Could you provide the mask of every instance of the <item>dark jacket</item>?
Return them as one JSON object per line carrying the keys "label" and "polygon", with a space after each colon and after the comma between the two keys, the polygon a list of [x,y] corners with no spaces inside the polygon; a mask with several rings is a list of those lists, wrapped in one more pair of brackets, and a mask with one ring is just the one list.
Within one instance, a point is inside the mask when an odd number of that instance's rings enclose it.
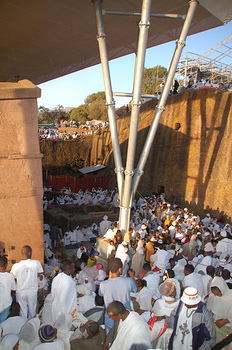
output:
{"label": "dark jacket", "polygon": [[[211,312],[207,310],[206,306],[201,303],[199,303],[198,307],[193,315],[192,322],[192,350],[209,350],[215,345],[216,341],[216,332],[213,319]],[[169,341],[168,350],[173,350],[173,342],[176,331],[180,311],[183,304],[180,300],[179,305],[172,312],[170,317],[165,316],[168,327],[173,327],[173,332]]]}

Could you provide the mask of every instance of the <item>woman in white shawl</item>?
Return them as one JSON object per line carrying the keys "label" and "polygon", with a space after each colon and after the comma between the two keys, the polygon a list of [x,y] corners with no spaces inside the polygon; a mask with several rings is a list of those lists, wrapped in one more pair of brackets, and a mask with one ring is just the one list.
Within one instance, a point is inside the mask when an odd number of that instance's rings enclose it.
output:
{"label": "woman in white shawl", "polygon": [[54,325],[54,329],[55,327],[57,330],[57,339],[61,339],[64,341],[65,345],[65,350],[70,350],[70,344],[69,340],[71,335],[71,331],[70,330],[72,326],[72,317],[70,314],[66,313],[64,314],[60,314],[57,320]]}
{"label": "woman in white shawl", "polygon": [[136,293],[136,301],[139,305],[139,309],[135,310],[140,314],[142,314],[146,311],[150,311],[152,307],[152,298],[154,291],[151,291],[153,290],[147,288],[147,284],[146,280],[137,280],[138,293]]}
{"label": "woman in white shawl", "polygon": [[[180,285],[179,281],[174,278],[170,278],[172,279],[168,279],[160,285],[160,290],[162,297],[156,301],[153,307],[152,312],[154,320],[155,321],[156,316],[170,316],[174,308],[176,308],[179,302],[181,292],[180,289]],[[149,320],[150,325],[151,335],[151,341],[153,345],[153,348],[161,349],[165,350],[169,348],[168,347],[169,340],[173,330],[167,327],[165,320],[156,321],[154,326],[152,328],[152,324]]]}
{"label": "woman in white shawl", "polygon": [[2,338],[0,344],[0,350],[16,350],[18,349],[19,341],[18,336],[14,334],[8,334]]}
{"label": "woman in white shawl", "polygon": [[232,290],[229,289],[226,283],[222,277],[217,276],[213,280],[211,284],[211,292],[208,300],[207,305],[208,310],[213,311],[214,317],[216,327],[217,343],[219,342],[232,332]]}
{"label": "woman in white shawl", "polygon": [[178,260],[177,264],[174,266],[173,270],[175,274],[175,278],[181,282],[182,282],[185,276],[184,272],[184,268],[187,263],[185,259],[183,258],[179,260]]}
{"label": "woman in white shawl", "polygon": [[31,319],[25,323],[25,324],[22,328],[19,334],[19,350],[32,350],[36,345],[40,343],[38,332],[40,326],[40,322],[39,318],[35,317],[36,318]]}
{"label": "woman in white shawl", "polygon": [[131,266],[131,270],[132,268],[135,272],[135,277],[138,278],[139,276],[139,274],[142,270],[145,263],[145,259],[144,248],[139,248],[133,256]]}
{"label": "woman in white shawl", "polygon": [[193,254],[195,257],[197,253],[198,244],[197,241],[197,234],[193,234],[190,239],[189,246],[189,253]]}
{"label": "woman in white shawl", "polygon": [[[14,316],[8,318],[0,324],[0,329],[2,329],[2,336],[4,336],[8,334],[18,334],[23,326],[27,321],[27,319],[26,319],[21,316]],[[0,332],[1,334],[1,330]]]}
{"label": "woman in white shawl", "polygon": [[33,350],[65,350],[65,345],[63,341],[64,340],[58,339],[52,342],[46,343],[42,343],[34,347]]}

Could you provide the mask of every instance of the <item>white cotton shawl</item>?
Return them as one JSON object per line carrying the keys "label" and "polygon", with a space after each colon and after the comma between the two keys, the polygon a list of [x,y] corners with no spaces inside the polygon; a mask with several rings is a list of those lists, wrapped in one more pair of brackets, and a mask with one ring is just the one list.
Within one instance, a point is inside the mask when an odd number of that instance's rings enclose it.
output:
{"label": "white cotton shawl", "polygon": [[12,350],[15,345],[17,344],[18,340],[18,336],[17,336],[14,334],[7,334],[7,335],[3,337],[0,343],[0,350]]}
{"label": "white cotton shawl", "polygon": [[18,350],[29,350],[33,349],[36,345],[40,343],[38,332],[40,326],[40,322],[39,318],[35,317],[36,318],[31,319],[25,323],[21,330],[19,334],[19,346]]}
{"label": "white cotton shawl", "polygon": [[207,304],[207,308],[214,313],[214,317],[216,320],[219,319],[228,319],[230,323],[231,328],[232,326],[232,290],[229,289],[226,283],[223,279],[224,278],[216,276],[213,280],[211,284],[211,288],[214,287],[218,287],[223,295],[221,297],[217,296],[215,296],[211,291]]}
{"label": "white cotton shawl", "polygon": [[149,327],[142,317],[135,312],[130,312],[125,320],[120,322],[118,329],[117,335],[110,349],[113,350],[126,350],[130,349],[132,345],[138,344],[147,346],[148,349],[151,348],[150,338]]}
{"label": "white cotton shawl", "polygon": [[65,345],[65,350],[70,350],[70,345],[69,341],[71,334],[70,329],[71,331],[72,323],[72,317],[71,315],[66,313],[67,314],[60,314],[57,320],[54,325],[54,328],[58,329],[57,330],[57,339],[61,339],[64,341]]}
{"label": "white cotton shawl", "polygon": [[64,342],[60,339],[58,339],[52,342],[46,343],[42,343],[36,346],[35,346],[33,350],[65,350],[65,346]]}
{"label": "white cotton shawl", "polygon": [[26,319],[21,316],[13,316],[15,317],[10,317],[0,324],[1,329],[2,327],[3,332],[3,336],[7,335],[8,334],[18,334],[23,326],[27,321],[27,319]]}
{"label": "white cotton shawl", "polygon": [[72,313],[76,308],[77,310],[77,294],[75,282],[73,280],[70,276],[64,273],[61,273],[53,279],[51,290],[52,295],[53,299],[52,306],[52,311],[53,323],[57,320],[59,315],[63,313]]}
{"label": "white cotton shawl", "polygon": [[182,281],[184,278],[185,277],[184,272],[184,268],[187,263],[185,259],[180,259],[174,267],[173,270],[175,274],[175,278],[179,280],[180,281]]}
{"label": "white cotton shawl", "polygon": [[151,309],[151,303],[153,292],[149,289],[147,287],[143,287],[139,292],[136,297],[136,301],[138,302],[141,310],[145,310],[147,311]]}

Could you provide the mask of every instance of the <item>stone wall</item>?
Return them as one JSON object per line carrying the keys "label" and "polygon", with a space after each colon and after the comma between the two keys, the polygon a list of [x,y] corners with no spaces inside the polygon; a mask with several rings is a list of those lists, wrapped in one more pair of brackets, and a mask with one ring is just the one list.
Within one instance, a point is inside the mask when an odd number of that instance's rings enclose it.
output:
{"label": "stone wall", "polygon": [[0,83],[0,181],[1,185],[0,190],[0,219],[1,223],[0,238],[0,253],[7,255],[8,261],[8,271],[13,263],[21,260],[21,247],[24,245],[29,245],[33,248],[32,258],[40,260],[43,264],[43,212],[42,199],[43,195],[41,154],[39,149],[38,134],[37,99],[40,95],[40,89],[27,80],[23,80],[16,83]]}
{"label": "stone wall", "polygon": [[[180,94],[169,97],[147,162],[144,174],[141,179],[138,191],[144,195],[153,191],[157,192],[160,188],[164,187],[166,197],[170,202],[185,205],[202,215],[207,212],[218,217],[225,214],[227,220],[231,221],[232,211],[229,204],[232,184],[232,178],[231,174],[232,164],[231,150],[232,144],[232,118],[231,103],[232,93],[207,89],[201,90],[187,90]],[[98,163],[106,165],[105,174],[101,170],[101,175],[108,175],[108,187],[112,188],[116,183],[110,133],[109,129],[105,129],[101,135],[85,136],[75,148],[75,158],[72,158],[74,142],[70,141],[66,142],[44,141],[46,148],[44,153],[44,144],[41,144],[41,151],[44,155],[43,168],[48,170],[48,163],[51,170],[59,165],[57,161],[52,162],[52,158],[47,159],[47,154],[52,154],[56,149],[64,147],[64,151],[55,154],[54,159],[61,157],[63,160],[62,167],[69,166],[70,162],[63,154],[69,154],[73,163],[74,159],[82,160],[78,167],[87,166]],[[155,112],[156,99],[141,106],[141,110],[138,131],[136,158],[136,165]],[[127,142],[129,131],[130,117],[126,116],[117,120],[120,145],[124,167],[127,153]]]}

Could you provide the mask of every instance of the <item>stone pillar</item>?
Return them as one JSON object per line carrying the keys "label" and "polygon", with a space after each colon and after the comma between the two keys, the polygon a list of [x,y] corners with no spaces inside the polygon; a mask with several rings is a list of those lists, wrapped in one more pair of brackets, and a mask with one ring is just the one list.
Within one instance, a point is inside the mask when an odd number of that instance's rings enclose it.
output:
{"label": "stone pillar", "polygon": [[42,164],[41,160],[42,156],[39,149],[38,132],[37,99],[41,94],[40,89],[28,80],[23,80],[16,83],[0,83],[0,222],[1,226],[0,231],[0,256],[3,252],[8,258],[8,270],[10,270],[13,263],[21,261],[21,247],[29,244],[32,248],[32,259],[39,259],[43,264],[43,205]]}

